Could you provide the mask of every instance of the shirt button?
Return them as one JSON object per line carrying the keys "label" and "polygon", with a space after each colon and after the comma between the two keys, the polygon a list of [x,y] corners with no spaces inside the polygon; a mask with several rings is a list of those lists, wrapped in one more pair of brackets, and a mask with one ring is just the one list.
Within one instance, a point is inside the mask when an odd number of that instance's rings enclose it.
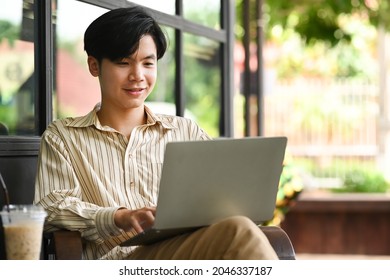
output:
{"label": "shirt button", "polygon": [[133,181],[131,182],[130,183],[130,187],[134,188],[134,184],[135,185]]}

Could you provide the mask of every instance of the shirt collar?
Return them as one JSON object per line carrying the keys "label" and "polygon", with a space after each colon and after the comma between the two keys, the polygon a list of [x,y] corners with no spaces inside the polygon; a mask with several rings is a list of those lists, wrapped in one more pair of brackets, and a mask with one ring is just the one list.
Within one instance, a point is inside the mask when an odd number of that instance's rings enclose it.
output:
{"label": "shirt collar", "polygon": [[151,109],[145,105],[144,104],[146,115],[147,113],[147,125],[153,125],[160,124],[163,128],[168,129],[173,129],[178,128],[172,124],[172,119],[169,119],[163,118],[159,115],[153,113]]}
{"label": "shirt collar", "polygon": [[[94,126],[100,130],[111,131],[115,130],[107,126],[102,126],[96,113],[100,110],[100,103],[95,105],[92,111],[90,111],[87,115],[80,117],[72,118],[67,124],[67,126],[74,127],[85,127]],[[153,113],[145,104],[144,106],[147,117],[147,126],[160,125],[166,129],[173,129],[178,128],[172,124],[172,120],[165,118],[163,118],[159,115]]]}

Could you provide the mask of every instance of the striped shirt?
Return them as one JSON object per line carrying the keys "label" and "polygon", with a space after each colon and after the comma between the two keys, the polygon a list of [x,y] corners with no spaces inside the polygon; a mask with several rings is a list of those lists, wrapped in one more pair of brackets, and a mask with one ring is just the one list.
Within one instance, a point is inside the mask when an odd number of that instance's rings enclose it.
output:
{"label": "striped shirt", "polygon": [[205,140],[212,139],[193,121],[182,117],[154,114],[145,105],[145,110],[147,117],[147,124],[134,128],[129,139],[112,128],[101,125],[96,113],[99,109],[98,104],[87,116],[57,120],[50,124],[42,136],[35,187],[35,197],[34,202],[42,205],[48,213],[44,231],[51,231],[61,228],[80,231],[85,243],[83,254],[83,259],[124,259],[133,251],[135,247],[121,247],[117,245],[132,236],[135,232],[125,232],[116,226],[114,222],[115,211],[121,207],[125,207],[129,209],[137,209],[147,206],[156,206],[159,182],[166,143],[172,141]]}

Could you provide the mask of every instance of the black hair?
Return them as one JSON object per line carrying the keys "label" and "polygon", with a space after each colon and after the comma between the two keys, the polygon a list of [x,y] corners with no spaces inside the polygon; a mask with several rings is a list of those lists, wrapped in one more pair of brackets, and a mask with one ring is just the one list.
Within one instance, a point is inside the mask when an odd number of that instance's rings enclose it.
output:
{"label": "black hair", "polygon": [[149,15],[142,7],[136,6],[135,7],[115,9],[107,12],[93,21],[86,30],[84,36],[84,49],[88,55],[95,57],[100,62],[104,58],[114,61],[127,57],[135,53],[139,46],[139,42],[142,37],[149,34],[153,39],[156,45],[157,53],[157,59],[160,59],[164,54],[167,48],[167,40],[165,35],[161,28],[151,15]]}

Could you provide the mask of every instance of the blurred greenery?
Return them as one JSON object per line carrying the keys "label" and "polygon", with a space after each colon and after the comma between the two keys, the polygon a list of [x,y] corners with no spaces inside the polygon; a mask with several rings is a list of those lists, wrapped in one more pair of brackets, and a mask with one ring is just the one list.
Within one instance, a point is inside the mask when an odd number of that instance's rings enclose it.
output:
{"label": "blurred greenery", "polygon": [[[210,136],[215,137],[219,137],[219,117],[221,102],[220,100],[221,74],[220,70],[216,64],[213,64],[210,60],[187,55],[185,59],[186,70],[184,74],[185,80],[185,95],[186,107],[196,116],[198,124],[204,129],[205,129]],[[218,54],[218,49],[213,48],[212,44],[208,46],[203,47],[214,51],[215,54]],[[194,43],[187,41],[186,44],[202,45],[200,42]],[[189,37],[200,40],[201,38],[193,36]],[[190,38],[186,36],[185,38]]]}
{"label": "blurred greenery", "polygon": [[[0,122],[5,123],[10,133],[12,134],[15,129],[16,123],[17,122],[16,107],[12,102],[10,103],[3,104],[4,100],[2,100],[2,96],[9,96],[13,94],[12,92],[0,92]],[[16,39],[17,40],[19,36],[20,27],[15,25],[10,22],[0,19],[0,44],[3,40],[7,41],[12,48]]]}
{"label": "blurred greenery", "polygon": [[279,226],[284,219],[285,216],[292,204],[303,190],[304,187],[300,169],[294,162],[291,157],[286,157],[283,168],[279,184],[276,201],[276,207],[274,211],[274,215],[272,219],[263,224],[266,225],[270,225]]}
{"label": "blurred greenery", "polygon": [[329,178],[336,177],[340,179],[342,184],[340,188],[330,188],[332,192],[346,193],[344,192],[363,193],[384,193],[390,191],[390,184],[381,171],[377,169],[375,162],[373,160],[364,162],[357,160],[332,159],[328,166],[322,167],[310,160],[299,159],[295,159],[295,165],[315,177],[324,178]]}
{"label": "blurred greenery", "polygon": [[13,24],[11,22],[0,19],[0,42],[1,44],[3,40],[7,40],[10,45],[13,46],[16,39],[17,40],[19,37],[20,27]]}
{"label": "blurred greenery", "polygon": [[[277,56],[269,67],[275,68],[280,79],[289,79],[299,77],[333,77],[344,78],[357,77],[367,79],[377,79],[377,74],[374,67],[376,60],[372,56],[377,47],[377,31],[379,26],[383,26],[390,30],[389,17],[384,15],[389,12],[389,8],[385,1],[350,0],[340,1],[336,0],[318,1],[307,0],[287,1],[283,0],[267,1],[263,0],[263,14],[262,18],[265,47],[272,45],[273,50],[278,52]],[[258,22],[256,12],[256,0],[248,0],[250,4],[250,13],[249,36],[253,43],[257,38]],[[244,0],[238,0],[237,5],[237,21],[235,29],[237,39],[241,42],[245,34],[243,16],[243,6]],[[269,63],[270,58],[266,57]]]}
{"label": "blurred greenery", "polygon": [[17,117],[16,110],[15,106],[9,105],[1,105],[0,103],[0,122],[6,125],[8,129],[10,134],[11,134],[14,132],[17,121]]}
{"label": "blurred greenery", "polygon": [[[390,2],[387,0],[327,0],[320,1],[308,0],[297,0],[291,1],[281,0],[263,1],[264,21],[266,37],[270,35],[269,31],[275,26],[280,26],[284,29],[293,29],[309,44],[320,41],[327,42],[334,46],[342,40],[348,41],[352,38],[340,19],[342,16],[354,14],[362,18],[367,18],[371,25],[377,26],[381,25],[390,31]],[[243,21],[243,4],[244,0],[237,0],[237,25],[236,30],[242,31]],[[257,24],[256,20],[252,20],[251,27],[251,33],[254,34]],[[256,19],[256,8],[250,9],[251,19]],[[251,7],[256,7],[257,0],[249,0]],[[241,38],[243,34],[239,31],[238,36]]]}
{"label": "blurred greenery", "polygon": [[378,171],[374,170],[355,169],[347,172],[344,177],[344,183],[341,188],[333,189],[334,192],[345,192],[366,193],[385,193],[390,190],[390,184],[386,180],[382,173]]}

